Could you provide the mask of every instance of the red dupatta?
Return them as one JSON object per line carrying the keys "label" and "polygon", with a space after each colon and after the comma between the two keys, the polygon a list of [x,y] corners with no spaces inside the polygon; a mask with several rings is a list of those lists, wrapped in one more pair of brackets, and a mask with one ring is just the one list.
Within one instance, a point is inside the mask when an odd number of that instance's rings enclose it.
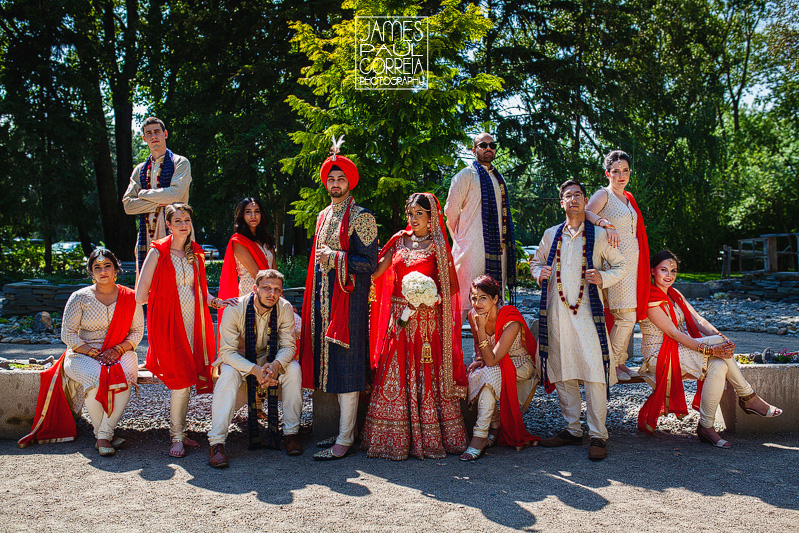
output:
{"label": "red dupatta", "polygon": [[[438,269],[438,279],[442,300],[442,319],[441,338],[442,342],[441,369],[442,383],[444,396],[448,398],[465,398],[468,382],[462,350],[461,333],[461,315],[458,278],[455,269],[443,219],[443,215],[438,199],[432,194],[424,192],[435,212],[431,214],[430,231],[435,250]],[[390,299],[396,280],[396,274],[393,268],[389,268],[384,274],[375,280],[375,301],[371,303],[370,322],[370,344],[371,364],[377,383],[380,358],[388,342],[391,313]],[[392,249],[399,238],[412,233],[409,225],[405,230],[396,233],[382,248],[379,255],[379,261]]]}
{"label": "red dupatta", "polygon": [[47,443],[73,441],[77,433],[75,421],[64,391],[63,383],[64,379],[63,370],[66,350],[55,364],[49,369],[40,373],[40,385],[33,425],[30,433],[18,440],[18,447],[23,448],[34,442],[42,444]]}
{"label": "red dupatta", "polygon": [[[347,254],[349,247],[349,221],[352,208],[356,203],[351,196],[347,201],[345,213],[339,228],[339,238],[342,252],[334,252],[334,264],[337,280],[333,287],[332,302],[329,325],[322,342],[333,342],[349,349],[349,295],[354,289],[354,279],[348,274]],[[316,263],[315,259],[318,235],[327,213],[323,211],[323,215],[318,219],[313,242],[306,279],[305,292],[303,300],[301,336],[297,354],[301,364],[304,388],[314,388],[313,332],[311,326],[311,315],[314,311],[315,280]]]}
{"label": "red dupatta", "polygon": [[[218,298],[225,300],[231,298],[239,297],[239,282],[236,267],[236,260],[234,252],[234,244],[238,244],[244,247],[249,251],[256,263],[259,270],[275,268],[275,264],[269,265],[268,259],[260,246],[254,241],[236,232],[230,239],[225,254],[219,285]],[[224,308],[220,308],[217,312],[218,323],[220,323]]]}
{"label": "red dupatta", "polygon": [[203,250],[195,241],[191,243],[195,258],[193,262],[195,306],[194,338],[189,341],[185,331],[177,288],[175,271],[170,251],[173,234],[152,243],[152,247],[160,252],[148,298],[147,324],[149,344],[146,360],[146,367],[172,390],[180,389],[196,385],[198,394],[212,393],[211,365],[215,355],[215,338],[211,319],[206,300],[207,288]]}
{"label": "red dupatta", "polygon": [[[125,341],[130,331],[134,315],[136,310],[135,291],[127,287],[118,285],[118,294],[114,313],[105,338],[100,351],[102,352]],[[101,403],[105,412],[110,415],[114,408],[114,399],[116,394],[128,390],[129,385],[120,361],[110,365],[101,364],[101,369],[96,400]]]}
{"label": "red dupatta", "polygon": [[[650,283],[650,276],[649,253],[648,239],[642,214],[636,201],[630,192],[624,190],[624,194],[634,209],[637,215],[636,232],[636,237],[638,242],[639,250],[637,269],[637,282],[636,299],[637,297],[636,321],[639,322],[646,319],[649,299]],[[606,307],[605,313],[607,330],[611,331],[615,319]]]}
{"label": "red dupatta", "polygon": [[[501,371],[502,387],[500,398],[500,425],[498,439],[498,444],[506,446],[521,447],[531,442],[540,441],[540,437],[530,434],[525,427],[521,413],[518,399],[516,367],[511,359],[507,354],[496,354],[502,359],[498,362]],[[499,309],[495,329],[495,337],[497,344],[504,330],[511,322],[519,322],[522,328],[524,344],[528,353],[532,358],[536,352],[537,344],[534,337],[518,309],[510,305],[506,305]]]}
{"label": "red dupatta", "polygon": [[[63,369],[66,354],[66,350],[55,364],[47,370],[40,373],[40,385],[33,425],[30,433],[18,440],[18,447],[23,448],[34,442],[42,444],[47,443],[73,441],[77,433],[75,422],[63,386],[64,378]],[[124,341],[130,330],[136,307],[134,290],[118,285],[119,292],[113,317],[101,349],[103,351]],[[107,414],[113,410],[113,398],[115,394],[125,390],[129,387],[120,363],[109,366],[101,365],[101,374],[98,393],[96,398],[103,406]]]}
{"label": "red dupatta", "polygon": [[[639,411],[638,420],[638,431],[653,435],[659,416],[671,412],[680,417],[687,414],[687,410],[679,356],[679,343],[664,333],[661,347],[657,357],[656,378],[656,387]],[[678,326],[676,314],[669,298],[675,302],[681,309],[685,318],[688,331],[693,338],[700,338],[701,335],[683,298],[674,288],[668,288],[668,297],[658,286],[652,285],[649,294],[649,302],[656,303],[669,315],[674,325]],[[697,381],[697,389],[692,406],[698,410],[703,381]]]}

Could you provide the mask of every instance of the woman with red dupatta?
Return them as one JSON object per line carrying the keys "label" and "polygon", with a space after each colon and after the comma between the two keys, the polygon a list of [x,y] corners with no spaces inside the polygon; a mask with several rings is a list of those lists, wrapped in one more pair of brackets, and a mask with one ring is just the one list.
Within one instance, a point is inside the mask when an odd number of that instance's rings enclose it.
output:
{"label": "woman with red dupatta", "polygon": [[[255,198],[249,197],[243,199],[236,207],[234,219],[235,232],[229,241],[226,251],[219,286],[219,297],[223,299],[239,297],[251,293],[255,284],[255,278],[259,270],[276,269],[275,256],[275,244],[274,237],[268,232],[264,208],[261,202]],[[221,319],[222,309],[219,313]]]}
{"label": "woman with red dupatta", "polygon": [[61,329],[61,338],[68,348],[52,368],[42,373],[39,397],[32,432],[19,440],[18,446],[24,447],[34,441],[40,443],[70,441],[76,436],[76,427],[70,409],[79,414],[85,400],[96,439],[96,447],[102,456],[112,456],[124,439],[114,439],[114,431],[130,398],[131,386],[137,383],[138,359],[134,349],[143,337],[144,321],[141,306],[136,304],[134,291],[115,283],[121,264],[108,249],[97,248],[88,257],[87,268],[93,279],[93,285],[75,291],[66,303]]}
{"label": "woman with red dupatta", "polygon": [[497,443],[518,449],[537,444],[540,438],[532,435],[526,430],[521,413],[526,410],[535,391],[538,375],[533,359],[537,344],[521,313],[513,306],[500,304],[501,284],[487,274],[474,279],[471,286],[471,300],[473,309],[469,312],[468,317],[475,342],[475,360],[468,368],[468,401],[470,405],[477,402],[477,419],[470,444],[460,459],[464,461],[473,461],[479,458],[485,449]]}
{"label": "woman with red dupatta", "polygon": [[[375,275],[376,299],[372,304],[370,346],[374,383],[363,435],[363,446],[368,448],[368,456],[404,461],[410,455],[419,458],[444,458],[447,453],[461,454],[468,443],[459,402],[466,392],[466,374],[463,360],[459,322],[460,312],[458,283],[439,203],[434,194],[416,193],[410,196],[406,204],[408,228],[394,235],[381,250]],[[435,305],[417,307],[404,326],[397,323],[408,304],[402,293],[402,279],[411,272],[421,273],[435,281],[441,301]]]}
{"label": "woman with red dupatta", "polygon": [[699,314],[672,285],[677,278],[678,260],[669,250],[663,250],[651,259],[652,282],[649,299],[647,319],[641,322],[643,362],[639,371],[654,390],[639,412],[638,429],[649,434],[654,433],[659,415],[671,413],[681,417],[688,414],[682,379],[698,379],[697,390],[692,406],[700,412],[697,434],[700,441],[722,448],[729,448],[731,444],[719,436],[714,427],[714,417],[727,381],[731,384],[739,399],[739,405],[746,413],[769,417],[779,416],[783,411],[767,403],[755,394],[750,384],[745,380],[733,356],[735,345]]}
{"label": "woman with red dupatta", "polygon": [[641,212],[632,194],[625,190],[631,175],[631,160],[628,154],[620,150],[613,150],[605,158],[604,167],[609,186],[596,192],[586,205],[586,217],[588,221],[607,230],[610,244],[618,248],[629,266],[622,280],[607,289],[606,302],[606,321],[609,332],[611,358],[615,360],[616,372],[618,381],[629,381],[631,377],[638,377],[637,373],[626,366],[628,346],[635,323],[646,318],[649,285],[649,251],[646,231]]}
{"label": "woman with red dupatta", "polygon": [[183,457],[185,453],[184,444],[195,448],[199,443],[186,437],[186,417],[191,387],[196,386],[198,394],[211,393],[213,389],[211,366],[215,357],[215,340],[213,326],[208,306],[217,308],[237,302],[237,299],[224,301],[211,296],[207,288],[203,249],[191,239],[193,212],[188,204],[176,203],[165,207],[166,224],[172,234],[152,243],[136,284],[136,301],[147,304],[147,326],[149,346],[145,366],[171,390],[170,425],[171,446],[170,457]]}

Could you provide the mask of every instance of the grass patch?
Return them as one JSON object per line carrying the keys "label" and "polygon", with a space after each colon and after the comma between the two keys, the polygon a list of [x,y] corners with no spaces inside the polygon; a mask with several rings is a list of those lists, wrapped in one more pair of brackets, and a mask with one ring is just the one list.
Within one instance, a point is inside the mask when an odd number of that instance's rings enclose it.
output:
{"label": "grass patch", "polygon": [[[720,274],[716,272],[680,272],[677,278],[677,282],[690,282],[703,283],[709,281],[720,280]],[[734,273],[731,277],[741,277],[740,273]]]}

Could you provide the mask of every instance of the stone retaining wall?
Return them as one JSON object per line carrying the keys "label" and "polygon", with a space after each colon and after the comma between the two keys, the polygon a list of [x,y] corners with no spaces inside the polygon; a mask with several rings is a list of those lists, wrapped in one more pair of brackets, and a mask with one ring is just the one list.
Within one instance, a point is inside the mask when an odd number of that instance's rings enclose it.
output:
{"label": "stone retaining wall", "polygon": [[[3,289],[4,295],[6,300],[0,312],[0,316],[4,317],[20,315],[32,315],[43,311],[62,314],[67,301],[72,293],[88,285],[58,285],[41,283],[22,282],[6,284]],[[297,287],[284,289],[284,297],[301,311],[304,292],[304,287]],[[211,294],[218,294],[218,287],[209,287]]]}
{"label": "stone retaining wall", "polygon": [[763,272],[745,274],[743,277],[708,282],[704,284],[709,288],[711,293],[724,292],[731,298],[784,301],[788,303],[799,303],[799,273],[789,272],[763,273]]}

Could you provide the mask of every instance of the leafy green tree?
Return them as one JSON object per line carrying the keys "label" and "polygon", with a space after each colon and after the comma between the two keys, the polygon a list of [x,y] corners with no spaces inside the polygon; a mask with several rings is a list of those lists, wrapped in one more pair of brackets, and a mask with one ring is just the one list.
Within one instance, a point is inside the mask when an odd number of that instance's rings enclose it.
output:
{"label": "leafy green tree", "polygon": [[379,15],[428,16],[430,61],[428,79],[430,89],[414,91],[376,91],[355,89],[355,18],[346,18],[326,32],[321,32],[303,23],[292,24],[296,34],[293,41],[312,63],[303,69],[301,83],[313,89],[313,98],[304,98],[293,94],[287,99],[292,108],[301,118],[304,128],[290,134],[291,139],[301,146],[300,154],[283,159],[284,171],[291,174],[303,173],[314,184],[299,191],[302,199],[294,203],[296,220],[312,234],[317,213],[330,201],[316,176],[322,161],[327,155],[331,137],[345,135],[344,154],[352,157],[359,169],[358,200],[375,212],[383,236],[391,234],[400,226],[406,197],[413,191],[435,189],[441,180],[442,172],[449,175],[463,147],[469,125],[458,118],[458,109],[473,110],[482,108],[488,95],[501,89],[500,77],[478,73],[470,74],[461,68],[468,43],[477,41],[484,36],[491,24],[473,4],[459,10],[454,1],[447,0],[434,7],[415,2],[353,1],[343,4],[357,16]]}

